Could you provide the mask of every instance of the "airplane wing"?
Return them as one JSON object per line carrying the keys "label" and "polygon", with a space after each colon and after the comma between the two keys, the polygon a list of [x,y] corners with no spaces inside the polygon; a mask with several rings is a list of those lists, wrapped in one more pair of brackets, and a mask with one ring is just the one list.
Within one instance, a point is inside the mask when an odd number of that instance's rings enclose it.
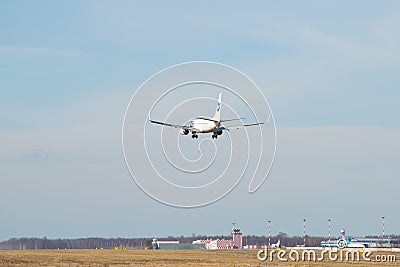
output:
{"label": "airplane wing", "polygon": [[224,129],[230,131],[228,130],[235,129],[239,129],[244,127],[253,126],[264,124],[264,122],[261,122],[257,123],[245,124],[233,126],[224,127]]}
{"label": "airplane wing", "polygon": [[219,121],[221,122],[227,122],[229,121],[242,120],[246,118],[236,118],[234,119],[227,119]]}
{"label": "airplane wing", "polygon": [[152,123],[166,126],[177,128],[185,129],[189,129],[189,127],[184,125],[180,125],[172,124],[164,122],[155,121],[153,120],[148,120]]}
{"label": "airplane wing", "polygon": [[165,122],[161,122],[152,120],[148,120],[152,123],[161,125],[175,128],[185,129],[190,131],[191,132],[200,132],[200,130],[196,128],[190,127],[186,125],[181,125],[173,124]]}

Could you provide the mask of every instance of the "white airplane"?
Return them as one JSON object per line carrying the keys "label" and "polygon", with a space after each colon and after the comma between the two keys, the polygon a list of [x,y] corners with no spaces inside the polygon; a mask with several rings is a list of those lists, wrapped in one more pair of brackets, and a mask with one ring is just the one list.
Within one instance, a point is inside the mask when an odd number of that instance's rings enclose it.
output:
{"label": "white airplane", "polygon": [[192,134],[192,138],[198,138],[198,133],[212,133],[212,138],[217,140],[218,135],[221,135],[225,129],[228,131],[231,129],[238,129],[243,127],[252,126],[263,124],[263,122],[259,122],[255,123],[238,125],[234,126],[225,127],[221,125],[221,122],[225,122],[229,121],[240,120],[241,118],[237,119],[233,119],[223,120],[220,119],[221,105],[222,104],[221,99],[221,93],[219,93],[219,97],[218,99],[216,111],[214,117],[211,118],[207,117],[198,117],[189,121],[187,125],[178,125],[165,122],[154,121],[150,119],[150,122],[156,124],[177,128],[180,128],[180,135],[187,135],[190,133]]}

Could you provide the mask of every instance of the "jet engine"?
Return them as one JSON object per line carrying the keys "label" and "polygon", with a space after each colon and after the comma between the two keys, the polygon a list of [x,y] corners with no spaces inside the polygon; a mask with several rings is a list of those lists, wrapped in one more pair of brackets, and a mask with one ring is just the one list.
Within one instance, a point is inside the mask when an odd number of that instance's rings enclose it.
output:
{"label": "jet engine", "polygon": [[189,134],[189,130],[187,129],[180,129],[180,132],[178,132],[182,135],[188,135]]}

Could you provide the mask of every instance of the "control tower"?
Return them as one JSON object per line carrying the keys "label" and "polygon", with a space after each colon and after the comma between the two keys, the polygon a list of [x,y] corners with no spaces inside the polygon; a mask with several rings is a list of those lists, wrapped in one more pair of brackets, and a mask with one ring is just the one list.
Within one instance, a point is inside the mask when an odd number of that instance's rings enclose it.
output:
{"label": "control tower", "polygon": [[242,234],[239,227],[233,227],[232,230],[232,244],[234,249],[241,249],[242,247]]}

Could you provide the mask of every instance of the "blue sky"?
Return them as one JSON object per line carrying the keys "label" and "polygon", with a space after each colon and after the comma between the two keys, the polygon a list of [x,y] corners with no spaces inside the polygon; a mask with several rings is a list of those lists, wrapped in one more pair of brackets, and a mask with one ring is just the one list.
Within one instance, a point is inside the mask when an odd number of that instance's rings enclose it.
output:
{"label": "blue sky", "polygon": [[[273,220],[273,233],[284,231],[291,235],[301,235],[303,217],[308,217],[310,234],[325,235],[327,218],[333,219],[333,230],[337,232],[343,227],[352,235],[379,234],[381,215],[387,216],[387,233],[399,233],[400,216],[391,200],[397,195],[400,153],[398,104],[400,79],[400,4],[396,1],[262,1],[249,3],[204,1],[197,3],[170,2],[94,1],[0,1],[0,119],[0,180],[0,240],[23,236],[72,237],[95,236],[155,236],[228,233],[232,220],[242,226],[244,233],[265,234],[265,219]],[[148,197],[133,183],[125,167],[121,149],[121,130],[124,111],[133,93],[149,76],[171,65],[192,60],[208,60],[228,64],[244,72],[256,82],[270,102],[277,124],[278,146],[276,162],[267,181],[257,193],[250,196],[241,192],[240,186],[225,198],[211,206],[190,210],[172,208],[162,205]],[[216,219],[211,223],[204,218],[213,213]],[[232,203],[242,211],[238,214]]]}

